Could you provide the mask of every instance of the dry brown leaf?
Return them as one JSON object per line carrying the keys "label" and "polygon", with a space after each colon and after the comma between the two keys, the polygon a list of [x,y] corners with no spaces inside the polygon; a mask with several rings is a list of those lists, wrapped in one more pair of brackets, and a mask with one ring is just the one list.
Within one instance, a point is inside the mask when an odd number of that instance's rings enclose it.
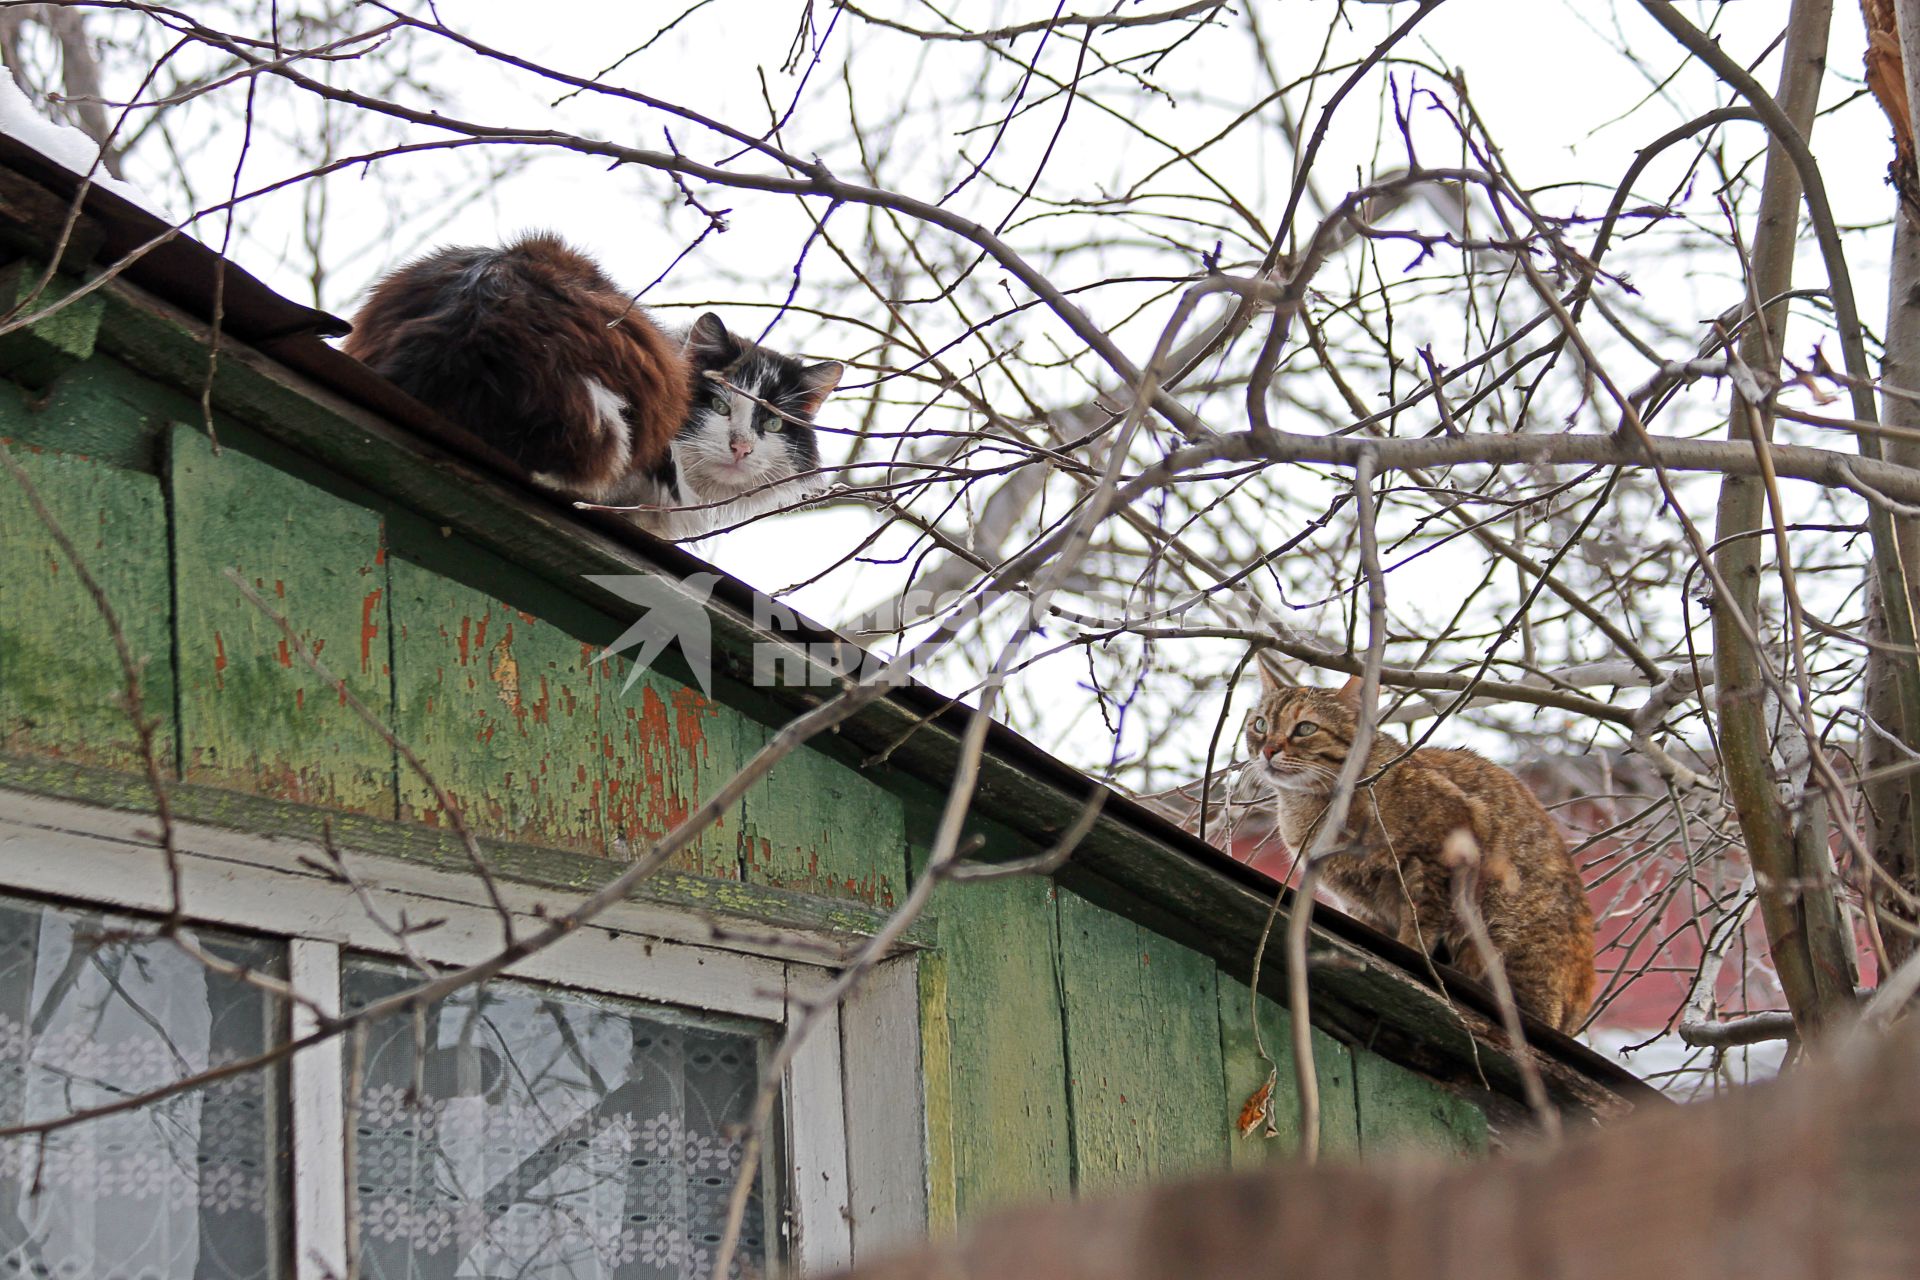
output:
{"label": "dry brown leaf", "polygon": [[1238,1126],[1241,1137],[1250,1137],[1258,1129],[1265,1127],[1267,1137],[1277,1136],[1271,1119],[1272,1096],[1276,1081],[1276,1072],[1270,1071],[1269,1076],[1247,1100],[1240,1112],[1238,1119]]}

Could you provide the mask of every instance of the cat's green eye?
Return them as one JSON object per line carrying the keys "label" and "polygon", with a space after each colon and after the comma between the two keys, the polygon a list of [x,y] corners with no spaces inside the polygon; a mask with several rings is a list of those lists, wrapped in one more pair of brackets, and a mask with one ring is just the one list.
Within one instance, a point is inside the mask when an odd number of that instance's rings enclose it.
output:
{"label": "cat's green eye", "polygon": [[1318,731],[1319,726],[1313,722],[1304,720],[1297,723],[1292,731],[1291,738],[1303,738],[1311,735]]}
{"label": "cat's green eye", "polygon": [[1264,717],[1255,717],[1251,723],[1251,727],[1254,733],[1260,735],[1264,735],[1267,731],[1268,726]]}

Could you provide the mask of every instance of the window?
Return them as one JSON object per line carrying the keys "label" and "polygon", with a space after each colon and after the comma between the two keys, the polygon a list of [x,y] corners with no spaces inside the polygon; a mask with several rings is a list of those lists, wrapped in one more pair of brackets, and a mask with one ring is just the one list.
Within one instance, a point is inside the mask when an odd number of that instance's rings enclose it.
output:
{"label": "window", "polygon": [[[317,1280],[346,1274],[348,1222],[358,1220],[361,1272],[370,1279],[513,1275],[532,1280],[692,1279],[708,1274],[740,1156],[737,1138],[768,1056],[789,1022],[830,982],[818,936],[733,928],[723,944],[707,920],[677,909],[630,901],[482,987],[462,991],[424,1014],[370,1025],[359,1046],[360,1105],[349,1106],[350,1037],[326,1039],[277,1068],[70,1129],[50,1141],[34,1197],[31,1143],[0,1143],[0,1278],[62,1275],[81,1280],[272,1277]],[[0,954],[0,1126],[98,1104],[261,1051],[314,1024],[305,1007],[288,1014],[261,988],[208,972],[128,912],[162,912],[172,899],[148,817],[0,790],[0,893]],[[916,964],[910,951],[887,961],[790,1062],[741,1238],[736,1275],[825,1271],[925,1229]],[[498,951],[500,923],[471,876],[347,851],[360,891],[313,871],[321,851],[307,842],[180,824],[183,886],[202,948],[240,966],[283,976],[324,1011],[361,1006],[411,983],[390,936],[368,915],[442,922],[411,942],[434,965],[472,964]],[[531,885],[500,885],[523,933],[561,897]],[[27,895],[87,904],[52,907]]]}
{"label": "window", "polygon": [[[764,1025],[716,1025],[668,1009],[494,981],[439,1002],[417,1023],[393,1018],[373,1026],[363,1046],[358,1106],[352,1118],[363,1274],[373,1280],[403,1280],[447,1274],[550,1276],[559,1279],[711,1276],[739,1169],[742,1129],[751,1112],[770,1035]],[[782,1200],[773,1143],[756,1178],[736,1254],[740,1274],[766,1275]],[[345,968],[345,1007],[362,1007],[418,983],[417,973],[355,957]]]}
{"label": "window", "polygon": [[[283,1069],[242,1073],[143,1107],[54,1131],[40,1144],[30,1137],[0,1141],[0,1276],[20,1277],[258,1278],[286,1275],[287,1131]],[[148,922],[0,898],[0,1124],[34,1122],[101,1106],[261,1052],[284,1038],[285,1020],[276,1000],[256,986],[214,973],[169,942],[154,939]],[[282,948],[215,933],[198,933],[193,940],[219,960],[271,974],[283,970]]]}

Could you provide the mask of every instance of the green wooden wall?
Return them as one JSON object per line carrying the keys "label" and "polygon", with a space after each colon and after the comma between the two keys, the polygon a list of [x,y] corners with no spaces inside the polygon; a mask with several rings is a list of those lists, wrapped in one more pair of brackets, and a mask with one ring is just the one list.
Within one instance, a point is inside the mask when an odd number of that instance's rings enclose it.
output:
{"label": "green wooden wall", "polygon": [[[921,966],[923,1061],[926,1076],[932,1224],[937,1232],[1004,1203],[1108,1190],[1226,1166],[1247,1167],[1292,1157],[1298,1150],[1298,1106],[1288,1013],[1264,995],[1258,1000],[1259,1043],[1250,989],[1208,958],[1048,881],[1015,878],[941,886],[933,900],[940,927],[938,955]],[[1488,1126],[1481,1110],[1430,1080],[1315,1029],[1313,1038],[1324,1156],[1348,1159],[1407,1151],[1465,1155],[1485,1150]],[[1237,1116],[1274,1069],[1274,1136],[1239,1134]],[[968,825],[983,841],[984,856],[1010,858],[1036,852],[1016,832],[984,818]],[[938,816],[936,798],[923,792],[906,810],[917,870]]]}
{"label": "green wooden wall", "polygon": [[[662,674],[595,659],[618,628],[561,590],[370,497],[312,483],[293,460],[238,423],[217,422],[219,442],[171,415],[187,407],[157,385],[146,403],[123,369],[100,376],[98,356],[62,377],[51,399],[0,384],[0,433],[109,596],[142,667],[145,704],[165,720],[164,761],[183,780],[377,817],[443,826],[446,818],[423,780],[291,651],[277,629],[225,577],[234,569],[285,616],[328,669],[411,746],[482,834],[599,855],[618,855],[671,829],[767,737],[767,726]],[[0,751],[130,769],[137,766],[109,630],[18,485],[1,476]],[[811,751],[785,761],[681,861],[698,874],[889,906],[906,877],[901,802],[843,764]],[[77,399],[96,411],[80,433],[70,411]]]}
{"label": "green wooden wall", "polygon": [[[669,830],[766,739],[778,715],[751,690],[722,683],[710,701],[666,669],[639,673],[595,657],[620,628],[564,589],[300,459],[241,421],[218,418],[216,444],[189,395],[70,340],[25,364],[32,386],[0,381],[0,438],[6,440],[109,594],[140,664],[146,705],[162,719],[161,764],[182,780],[392,822],[445,826],[437,798],[288,648],[225,576],[234,569],[290,620],[333,673],[418,752],[481,833],[613,860]],[[1066,1195],[1287,1156],[1296,1146],[1288,1016],[1202,955],[1043,879],[943,885],[935,899],[939,944],[920,963],[931,1218],[936,1230],[1008,1200]],[[811,748],[787,759],[679,861],[698,877],[889,908],[916,875],[939,797]],[[136,769],[107,628],[12,479],[0,477],[0,756]],[[1362,1155],[1403,1146],[1470,1152],[1486,1140],[1481,1113],[1421,1077],[1315,1032],[1326,1152]],[[1254,1018],[1278,1069],[1277,1138],[1239,1136],[1233,1119],[1270,1070],[1256,1048]],[[982,820],[989,857],[1033,852],[1016,829]]]}

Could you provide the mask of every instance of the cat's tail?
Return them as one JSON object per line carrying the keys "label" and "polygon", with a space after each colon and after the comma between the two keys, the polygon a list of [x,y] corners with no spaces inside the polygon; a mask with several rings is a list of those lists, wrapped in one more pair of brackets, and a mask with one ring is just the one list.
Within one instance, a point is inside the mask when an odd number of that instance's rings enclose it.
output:
{"label": "cat's tail", "polygon": [[501,392],[503,379],[516,362],[500,322],[513,310],[514,272],[502,249],[465,246],[445,248],[402,267],[379,282],[358,314],[341,348],[426,404],[459,419],[458,405]]}
{"label": "cat's tail", "polygon": [[[642,317],[621,324],[624,300],[592,263],[550,236],[533,235],[505,247],[448,247],[399,269],[376,286],[343,348],[421,402],[483,439],[532,474],[538,485],[572,496],[597,500],[626,482],[633,468],[658,461],[686,409],[686,378],[671,347]],[[629,412],[638,408],[666,419],[637,448]],[[642,339],[666,349],[637,355]]]}

